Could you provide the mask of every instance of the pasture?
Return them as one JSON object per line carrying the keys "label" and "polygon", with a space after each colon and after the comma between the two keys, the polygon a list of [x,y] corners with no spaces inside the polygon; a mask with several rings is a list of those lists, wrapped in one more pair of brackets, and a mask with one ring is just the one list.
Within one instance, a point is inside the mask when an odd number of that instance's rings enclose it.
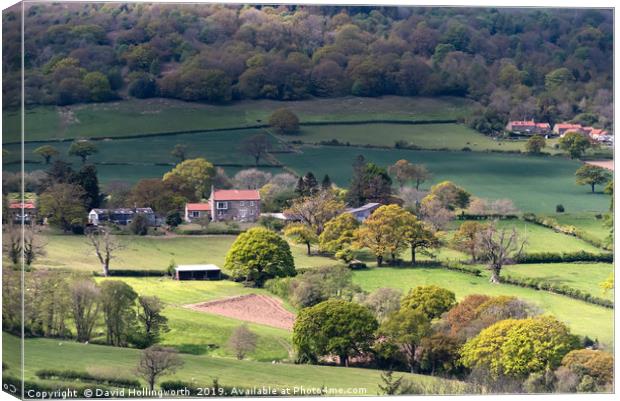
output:
{"label": "pasture", "polygon": [[488,278],[484,275],[480,277],[439,268],[393,268],[383,267],[356,271],[353,276],[353,282],[359,285],[366,291],[371,291],[384,287],[400,289],[405,292],[412,288],[422,285],[435,285],[449,289],[456,294],[458,300],[470,294],[484,294],[493,296],[502,295],[515,296],[529,302],[541,308],[542,312],[551,314],[568,324],[574,334],[587,335],[592,338],[597,338],[606,345],[611,347],[613,343],[613,310],[594,305],[552,293],[504,284],[497,285],[489,283]]}
{"label": "pasture", "polygon": [[301,175],[310,170],[318,177],[328,174],[332,180],[341,186],[348,186],[352,171],[352,165],[357,155],[364,155],[366,159],[384,167],[388,166],[400,159],[406,159],[414,163],[425,164],[433,174],[431,182],[426,183],[421,187],[426,190],[432,184],[445,180],[450,180],[462,186],[475,196],[492,199],[510,198],[520,210],[541,213],[553,213],[557,204],[563,204],[567,212],[596,211],[606,211],[609,206],[609,196],[599,193],[591,194],[586,187],[575,184],[574,172],[581,166],[579,162],[557,157],[538,157],[510,154],[474,152],[425,151],[372,149],[357,147],[324,147],[302,146],[299,153],[276,155],[279,161]]}
{"label": "pasture", "polygon": [[[373,124],[303,126],[299,134],[294,136],[281,136],[281,140],[299,140],[303,142],[312,144],[335,139],[342,143],[349,143],[353,145],[394,146],[395,142],[402,140],[424,149],[438,149],[461,150],[465,148],[475,151],[498,150],[523,150],[525,141],[501,141],[481,134],[461,124],[422,124],[418,125],[398,124],[372,123]],[[553,148],[544,149],[550,152]]]}
{"label": "pasture", "polygon": [[[230,358],[216,358],[204,355],[183,355],[184,366],[172,376],[165,376],[162,380],[170,380],[174,379],[192,382],[199,386],[210,386],[217,377],[221,385],[245,388],[256,386],[261,387],[268,384],[276,388],[291,388],[303,386],[309,388],[327,387],[344,389],[349,388],[366,388],[369,394],[378,394],[381,371],[377,370],[309,365],[277,364],[253,361],[240,361]],[[90,344],[81,344],[75,342],[39,338],[25,340],[25,379],[36,380],[35,372],[40,369],[67,369],[83,371],[89,368],[96,368],[109,371],[120,377],[135,377],[134,370],[139,358],[140,350],[119,348]],[[19,355],[10,351],[19,348],[19,338],[3,332],[3,350],[10,374],[18,375]],[[441,383],[443,379],[427,376],[398,373],[411,381],[421,381],[425,383]]]}
{"label": "pasture", "polygon": [[[165,270],[172,260],[178,264],[196,264],[211,263],[223,267],[226,254],[234,241],[236,236],[222,235],[198,236],[166,236],[142,237],[126,235],[120,235],[116,237],[124,247],[111,262],[111,269]],[[47,254],[36,262],[35,267],[69,269],[83,271],[94,271],[99,272],[101,268],[90,244],[85,236],[63,235],[45,235]],[[296,267],[330,266],[338,263],[329,258],[317,256],[308,257],[305,252],[305,247],[291,244],[291,248],[295,261]]]}
{"label": "pasture", "polygon": [[606,280],[614,270],[613,264],[599,263],[565,263],[561,264],[530,264],[506,266],[503,273],[516,277],[523,278],[536,278],[545,280],[547,282],[559,285],[567,285],[572,288],[587,292],[595,296],[612,300],[614,300],[613,291],[604,293],[600,287],[600,283]]}
{"label": "pasture", "polygon": [[583,231],[589,236],[597,240],[602,241],[608,237],[610,230],[605,224],[604,216],[595,217],[601,213],[557,213],[548,216],[553,218],[562,225],[574,226]]}
{"label": "pasture", "polygon": [[[387,96],[375,98],[360,98],[350,96],[342,98],[312,99],[290,102],[267,100],[249,100],[236,102],[226,105],[212,105],[166,99],[134,99],[105,103],[83,104],[63,107],[43,106],[27,109],[25,123],[26,141],[54,140],[84,137],[92,138],[103,137],[115,137],[176,131],[244,127],[265,123],[268,117],[275,109],[286,107],[295,112],[303,122],[310,121],[379,120],[391,119],[398,120],[434,120],[456,119],[467,115],[472,102],[461,98],[447,97],[432,98]],[[20,140],[20,112],[7,110],[3,114],[4,142],[16,142]]]}

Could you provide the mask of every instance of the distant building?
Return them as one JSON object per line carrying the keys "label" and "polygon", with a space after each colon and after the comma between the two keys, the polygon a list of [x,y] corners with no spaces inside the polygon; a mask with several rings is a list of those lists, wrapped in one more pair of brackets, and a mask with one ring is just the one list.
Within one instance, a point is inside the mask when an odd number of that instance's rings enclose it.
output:
{"label": "distant building", "polygon": [[359,222],[365,221],[375,210],[382,205],[379,203],[369,203],[357,208],[352,208],[346,209],[344,213],[348,213],[353,215]]}
{"label": "distant building", "polygon": [[582,128],[583,127],[579,124],[562,123],[554,124],[553,131],[555,134],[560,136],[564,136],[565,133],[570,132],[576,132],[583,133]]}
{"label": "distant building", "polygon": [[536,134],[545,135],[549,133],[551,129],[549,123],[536,123],[533,119],[528,121],[511,121],[506,125],[506,130],[514,134],[521,135],[534,135]]}
{"label": "distant building", "polygon": [[218,266],[211,264],[207,264],[205,265],[180,265],[175,268],[175,280],[221,280],[221,270]]}
{"label": "distant building", "polygon": [[185,206],[185,215],[184,217],[185,221],[190,222],[200,219],[205,218],[209,218],[210,220],[211,205],[208,201],[207,203],[187,203]]}
{"label": "distant building", "polygon": [[22,221],[25,223],[30,223],[36,218],[37,212],[37,208],[35,203],[31,201],[27,201],[25,202],[14,202],[10,203],[8,207],[11,218],[14,223],[21,223]]}
{"label": "distant building", "polygon": [[253,222],[259,219],[260,213],[260,195],[258,190],[217,190],[212,188],[211,195],[208,202],[200,203],[187,203],[185,209],[185,220],[189,222],[202,217],[208,216],[214,221],[228,221]]}
{"label": "distant building", "polygon": [[157,224],[157,220],[153,210],[150,208],[127,208],[105,209],[93,209],[89,212],[88,217],[89,223],[93,225],[98,225],[104,222],[109,222],[120,225],[126,225],[131,223],[135,215],[140,214],[145,216],[149,225],[153,226]]}
{"label": "distant building", "polygon": [[609,144],[613,144],[613,136],[609,135],[608,131],[602,129],[598,129],[591,126],[583,126],[579,124],[561,123],[554,125],[553,132],[562,137],[570,132],[575,132],[586,136],[592,140],[602,143]]}

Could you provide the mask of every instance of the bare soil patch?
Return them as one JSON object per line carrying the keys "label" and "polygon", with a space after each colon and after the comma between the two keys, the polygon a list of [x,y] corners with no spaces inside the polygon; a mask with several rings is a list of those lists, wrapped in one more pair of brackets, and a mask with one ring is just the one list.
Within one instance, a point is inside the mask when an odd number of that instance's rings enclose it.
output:
{"label": "bare soil patch", "polygon": [[281,300],[264,295],[256,294],[248,294],[207,302],[188,305],[185,307],[198,311],[216,314],[244,321],[261,324],[288,330],[292,330],[293,324],[295,319],[295,315],[283,308]]}
{"label": "bare soil patch", "polygon": [[598,161],[588,161],[585,163],[592,165],[607,169],[613,171],[614,171],[614,161],[612,160],[600,160]]}

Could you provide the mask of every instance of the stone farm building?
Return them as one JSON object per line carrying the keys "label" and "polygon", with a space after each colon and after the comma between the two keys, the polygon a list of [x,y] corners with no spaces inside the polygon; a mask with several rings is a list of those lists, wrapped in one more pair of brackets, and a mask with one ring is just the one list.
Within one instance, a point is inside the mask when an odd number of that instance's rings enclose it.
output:
{"label": "stone farm building", "polygon": [[212,189],[210,197],[208,201],[203,203],[187,203],[185,209],[185,220],[191,222],[207,216],[213,221],[228,221],[253,222],[259,219],[260,213],[260,195],[258,190],[218,190]]}
{"label": "stone farm building", "polygon": [[131,223],[135,215],[140,214],[144,215],[147,219],[148,225],[153,226],[157,224],[157,219],[152,209],[150,207],[146,208],[127,208],[105,209],[93,209],[89,212],[88,217],[89,223],[96,226],[103,222],[109,222],[120,225],[126,225]]}
{"label": "stone farm building", "polygon": [[506,130],[514,134],[519,135],[533,135],[537,134],[542,135],[546,135],[550,133],[551,129],[549,123],[536,123],[533,119],[528,121],[511,121],[506,125]]}

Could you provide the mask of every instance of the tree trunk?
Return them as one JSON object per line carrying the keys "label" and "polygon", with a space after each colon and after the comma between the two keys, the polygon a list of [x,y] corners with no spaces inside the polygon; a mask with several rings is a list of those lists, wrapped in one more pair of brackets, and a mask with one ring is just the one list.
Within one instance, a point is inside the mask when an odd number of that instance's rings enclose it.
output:
{"label": "tree trunk", "polygon": [[154,376],[150,376],[148,381],[149,387],[149,388],[152,392],[154,389],[155,382],[155,378]]}
{"label": "tree trunk", "polygon": [[377,263],[380,268],[382,266],[383,258],[382,256],[377,256]]}
{"label": "tree trunk", "polygon": [[395,253],[391,253],[391,261],[393,265],[396,265],[396,258]]}
{"label": "tree trunk", "polygon": [[311,246],[310,242],[308,242],[306,243],[307,247],[307,253],[309,257],[311,254]]}
{"label": "tree trunk", "polygon": [[416,248],[417,247],[413,246],[411,248],[411,253],[412,265],[415,265],[416,261]]}
{"label": "tree trunk", "polygon": [[342,355],[340,356],[339,357],[339,361],[341,366],[347,367],[349,366],[349,362],[348,357],[347,355]]}
{"label": "tree trunk", "polygon": [[102,266],[103,271],[103,275],[104,277],[108,277],[109,275],[109,265],[105,263],[103,263]]}
{"label": "tree trunk", "polygon": [[490,283],[497,284],[501,283],[500,282],[500,278],[501,266],[493,265],[495,266],[491,266],[491,272]]}
{"label": "tree trunk", "polygon": [[595,191],[595,184],[593,184],[595,183],[591,184],[591,190],[593,194]]}
{"label": "tree trunk", "polygon": [[260,154],[259,156],[255,156],[255,165],[258,166],[260,157]]}

